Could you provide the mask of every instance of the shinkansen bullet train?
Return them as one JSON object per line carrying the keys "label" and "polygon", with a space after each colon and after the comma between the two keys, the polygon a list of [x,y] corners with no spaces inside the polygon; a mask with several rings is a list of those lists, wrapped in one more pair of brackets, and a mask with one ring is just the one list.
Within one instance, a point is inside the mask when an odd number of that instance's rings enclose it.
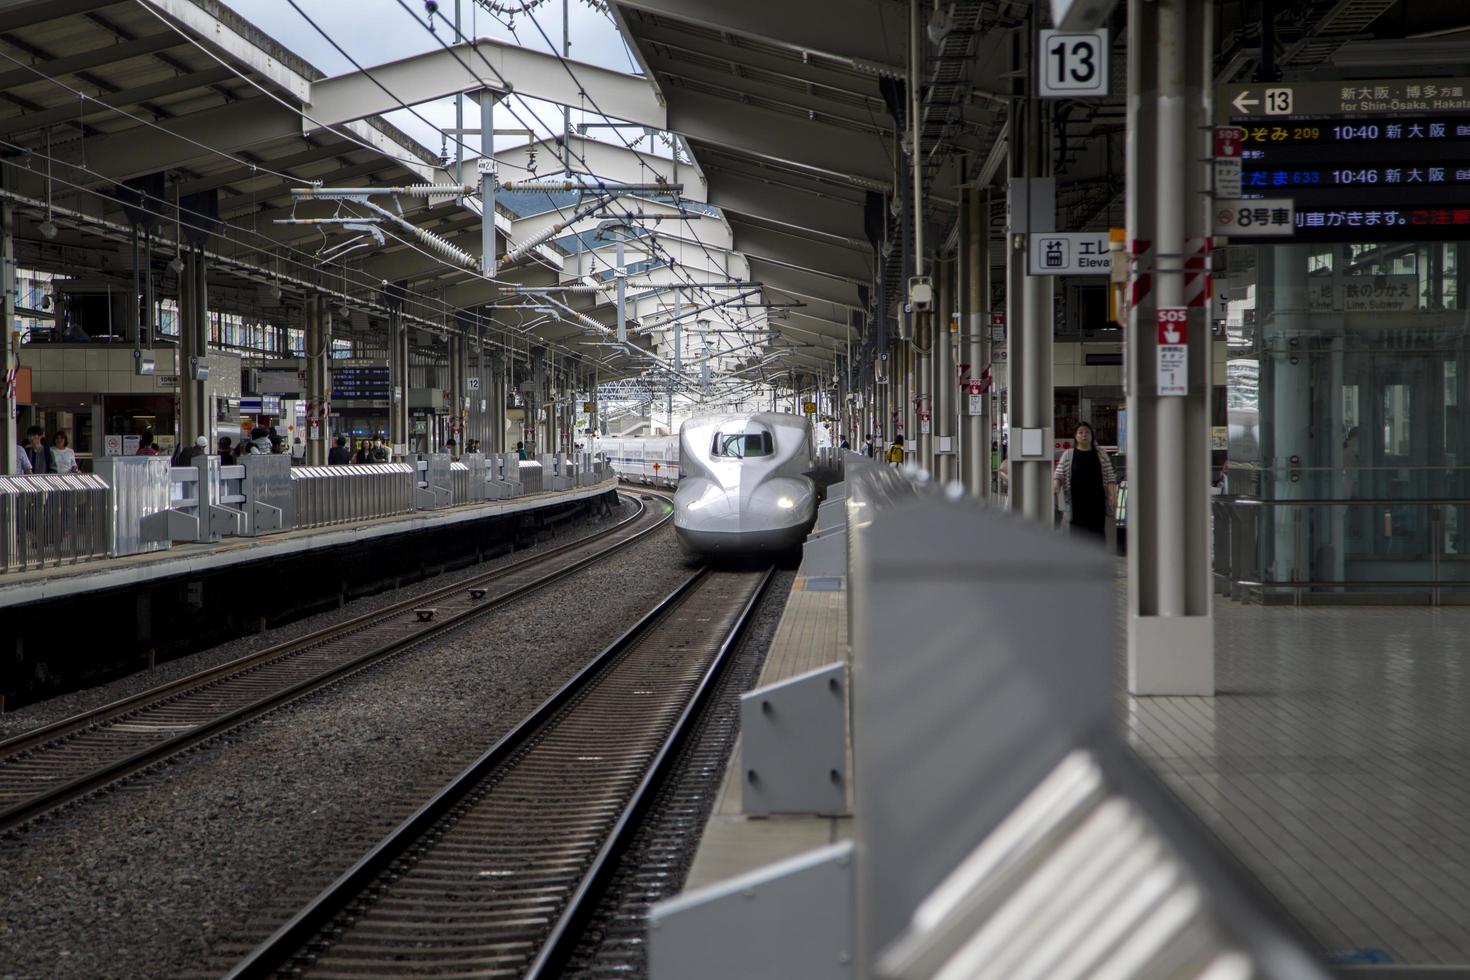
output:
{"label": "shinkansen bullet train", "polygon": [[676,533],[686,549],[700,554],[719,555],[783,551],[801,544],[815,521],[816,487],[811,474],[815,465],[811,424],[806,419],[790,414],[758,413],[694,418],[682,424],[679,440],[679,481],[674,500]]}

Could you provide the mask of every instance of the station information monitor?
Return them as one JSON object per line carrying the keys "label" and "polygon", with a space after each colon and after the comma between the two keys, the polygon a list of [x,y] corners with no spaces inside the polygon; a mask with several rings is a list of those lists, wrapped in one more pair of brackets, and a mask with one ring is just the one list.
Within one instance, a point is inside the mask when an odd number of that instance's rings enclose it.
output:
{"label": "station information monitor", "polygon": [[[1222,85],[1216,88],[1216,125],[1240,129],[1241,191],[1243,198],[1292,198],[1295,202],[1295,235],[1268,241],[1342,242],[1413,241],[1470,238],[1470,78],[1438,78]],[[1249,243],[1250,236],[1231,234],[1231,243]]]}
{"label": "station information monitor", "polygon": [[385,366],[346,366],[331,369],[331,396],[334,400],[345,399],[383,400],[391,397],[391,389],[389,368]]}

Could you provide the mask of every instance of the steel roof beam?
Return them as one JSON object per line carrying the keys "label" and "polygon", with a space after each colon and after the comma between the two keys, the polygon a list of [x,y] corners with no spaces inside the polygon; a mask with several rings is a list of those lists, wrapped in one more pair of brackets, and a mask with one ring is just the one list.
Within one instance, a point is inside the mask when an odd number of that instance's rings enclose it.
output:
{"label": "steel roof beam", "polygon": [[904,64],[908,33],[905,11],[886,0],[824,0],[820,3],[750,0],[734,5],[726,0],[616,0],[616,6],[639,10],[666,18],[691,22],[705,28],[739,34],[792,50],[815,52],[873,67],[886,66],[886,70],[898,75],[897,65]]}
{"label": "steel roof beam", "polygon": [[851,281],[805,271],[753,256],[750,260],[752,275],[767,286],[768,290],[802,299],[823,302],[847,309],[860,309],[858,286]]}
{"label": "steel roof beam", "polygon": [[[400,60],[314,82],[310,88],[311,115],[322,125],[334,125],[401,108],[397,100],[386,95],[379,83],[410,106],[448,96],[489,88],[590,111],[592,100],[611,118],[660,129],[667,128],[664,106],[647,79],[573,60],[570,74],[555,55],[484,37]],[[303,118],[303,129],[308,132],[317,127]]]}
{"label": "steel roof beam", "polygon": [[39,81],[43,75],[54,78],[120,62],[132,58],[154,53],[187,44],[187,40],[170,31],[118,44],[109,44],[74,55],[53,58],[29,68],[20,68],[0,73],[0,91]]}
{"label": "steel roof beam", "polygon": [[871,257],[860,250],[840,245],[823,243],[800,236],[742,222],[732,224],[735,249],[753,258],[763,258],[809,272],[843,278],[859,284],[866,283],[871,277]]}
{"label": "steel roof beam", "polygon": [[0,136],[6,136],[98,115],[110,115],[112,109],[132,106],[237,77],[232,69],[217,66],[187,75],[176,76],[134,88],[104,95],[79,104],[71,101],[57,107],[0,119]]}
{"label": "steel roof beam", "polygon": [[[697,166],[678,162],[670,158],[606,142],[573,135],[569,144],[573,173],[585,173],[608,182],[626,184],[647,183],[650,179],[683,184],[680,197],[703,204],[707,202],[706,179]],[[548,139],[495,153],[503,177],[524,175],[534,156],[538,173],[561,173],[562,150],[557,141]],[[466,160],[467,169],[473,162]]]}
{"label": "steel roof beam", "polygon": [[72,15],[85,13],[114,5],[119,0],[21,0],[21,2],[9,4],[7,9],[0,13],[0,32],[7,32],[35,25],[42,22],[55,20]]}
{"label": "steel roof beam", "polygon": [[839,237],[859,239],[865,235],[863,205],[841,198],[808,193],[731,172],[720,171],[715,174],[715,180],[710,190],[709,203],[729,212],[814,230]]}
{"label": "steel roof beam", "polygon": [[740,152],[833,175],[876,189],[886,189],[892,180],[892,166],[884,143],[877,135],[840,126],[804,121],[804,117],[743,104],[739,101],[675,87],[670,93],[669,128],[685,137]]}

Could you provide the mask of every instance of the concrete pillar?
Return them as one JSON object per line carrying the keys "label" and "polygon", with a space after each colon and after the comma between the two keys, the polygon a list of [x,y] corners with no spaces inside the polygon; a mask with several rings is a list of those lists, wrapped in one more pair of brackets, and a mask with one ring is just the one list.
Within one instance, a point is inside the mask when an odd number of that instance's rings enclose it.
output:
{"label": "concrete pillar", "polygon": [[939,303],[933,329],[934,340],[932,357],[933,427],[935,439],[935,476],[941,485],[946,485],[957,477],[957,448],[955,444],[956,418],[955,413],[957,382],[954,354],[956,302],[955,261],[951,258],[943,258],[935,264]]}
{"label": "concrete pillar", "polygon": [[[0,336],[0,343],[3,347],[3,373],[0,377],[0,407],[4,409],[0,423],[0,473],[14,475],[20,474],[17,457],[18,446],[16,389],[4,380],[13,377],[18,367],[18,352],[19,338],[15,328],[16,296],[16,270],[14,240],[14,208],[9,202],[2,202],[0,206],[0,315],[3,319],[3,332]],[[93,428],[94,453],[100,456],[101,442],[105,429]]]}
{"label": "concrete pillar", "polygon": [[1157,379],[1157,310],[1184,306],[1185,243],[1209,235],[1212,206],[1205,169],[1211,152],[1208,106],[1213,58],[1213,0],[1129,0],[1128,29],[1127,234],[1129,242],[1151,241],[1153,266],[1153,288],[1130,312],[1128,335],[1128,450],[1129,690],[1136,695],[1208,696],[1214,693],[1214,641],[1209,531],[1209,432],[1212,376],[1210,328],[1202,307],[1187,307],[1188,395],[1160,395]]}
{"label": "concrete pillar", "polygon": [[[1310,246],[1285,244],[1257,249],[1260,259],[1267,262],[1270,274],[1259,288],[1258,310],[1268,313],[1263,324],[1265,347],[1260,378],[1263,407],[1269,404],[1269,465],[1262,488],[1265,498],[1287,500],[1310,496],[1307,473],[1315,461],[1312,454],[1311,366],[1305,347],[1311,323],[1307,268]],[[1295,572],[1307,578],[1309,560],[1306,528],[1299,521],[1307,516],[1298,506],[1266,509],[1258,526],[1264,564],[1275,581],[1291,581]],[[1342,512],[1342,508],[1327,508],[1328,512]]]}

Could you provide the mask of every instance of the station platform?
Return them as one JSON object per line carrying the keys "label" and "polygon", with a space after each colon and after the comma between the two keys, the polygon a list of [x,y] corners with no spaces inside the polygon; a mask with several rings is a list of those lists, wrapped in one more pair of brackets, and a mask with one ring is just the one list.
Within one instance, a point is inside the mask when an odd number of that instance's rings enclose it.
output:
{"label": "station platform", "polygon": [[0,608],[49,600],[180,576],[212,572],[242,563],[297,556],[319,550],[448,527],[573,502],[601,495],[616,488],[617,480],[613,479],[565,491],[545,491],[505,500],[465,504],[433,511],[422,511],[322,527],[291,530],[253,538],[232,537],[219,542],[177,544],[166,550],[0,574]]}
{"label": "station platform", "polygon": [[[505,500],[478,502],[247,537],[229,537],[219,542],[178,544],[165,550],[0,575],[0,645],[13,668],[0,675],[0,711],[78,689],[310,615],[342,607],[343,603],[512,552],[598,504],[594,501],[617,491],[615,479],[569,489],[538,492]],[[54,623],[106,623],[106,643],[56,643]]]}
{"label": "station platform", "polygon": [[[1441,966],[1470,964],[1470,889],[1465,883],[1470,851],[1463,815],[1470,802],[1470,731],[1465,724],[1467,677],[1461,652],[1470,645],[1470,609],[1385,607],[1279,608],[1216,600],[1217,697],[1132,697],[1126,693],[1124,580],[1119,578],[1116,690],[1118,732],[1183,803],[1273,896],[1334,962]],[[686,883],[686,894],[853,835],[852,818],[795,815],[751,818],[740,813],[741,763],[737,745]],[[840,659],[849,662],[845,592],[808,591],[798,576],[760,678],[761,686]]]}

